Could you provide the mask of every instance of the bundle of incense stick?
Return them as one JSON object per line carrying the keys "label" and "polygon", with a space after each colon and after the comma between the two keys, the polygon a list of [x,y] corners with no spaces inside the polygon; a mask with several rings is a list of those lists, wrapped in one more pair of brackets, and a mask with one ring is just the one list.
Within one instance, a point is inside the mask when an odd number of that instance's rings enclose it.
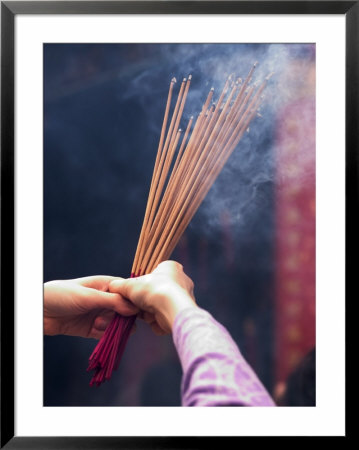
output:
{"label": "bundle of incense stick", "polygon": [[[270,75],[259,86],[250,84],[256,64],[254,64],[245,80],[235,79],[232,74],[227,80],[216,104],[212,103],[214,91],[212,87],[196,120],[191,116],[183,134],[179,127],[191,81],[191,75],[182,81],[169,124],[168,124],[174,87],[176,79],[172,79],[170,84],[158,149],[143,223],[133,264],[131,278],[150,273],[160,262],[168,259],[195,213],[229,157],[248,128],[251,121],[256,115],[263,96],[262,94]],[[111,377],[113,370],[117,369],[136,316],[124,317],[116,314],[90,357],[88,370],[96,371],[89,385],[99,385]]]}

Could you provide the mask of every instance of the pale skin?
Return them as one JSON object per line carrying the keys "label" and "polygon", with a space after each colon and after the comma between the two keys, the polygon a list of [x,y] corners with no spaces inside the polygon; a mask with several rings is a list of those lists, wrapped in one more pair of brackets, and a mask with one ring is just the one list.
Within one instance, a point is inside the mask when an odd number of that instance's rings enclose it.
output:
{"label": "pale skin", "polygon": [[136,278],[124,279],[107,276],[95,276],[69,280],[52,281],[44,284],[44,333],[48,335],[62,334],[100,339],[115,312],[125,316],[136,315],[149,323],[154,333],[159,335],[170,333],[176,316],[184,309],[197,307],[193,292],[193,282],[183,271],[183,266],[173,261],[164,261],[152,273]]}
{"label": "pale skin", "polygon": [[109,283],[117,278],[113,277],[100,275],[70,280],[63,280],[51,281],[44,284],[44,334],[49,335],[56,335],[60,334],[100,339],[113,316],[116,311],[125,316],[133,315],[139,312],[138,308],[118,294],[108,292]]}
{"label": "pale skin", "polygon": [[110,292],[117,293],[130,300],[133,304],[139,308],[144,319],[150,324],[153,331],[157,334],[164,334],[171,333],[175,319],[182,310],[189,308],[197,308],[193,291],[194,287],[192,280],[184,273],[182,265],[174,261],[166,261],[159,264],[155,270],[150,274],[134,278],[111,281],[109,288]]}

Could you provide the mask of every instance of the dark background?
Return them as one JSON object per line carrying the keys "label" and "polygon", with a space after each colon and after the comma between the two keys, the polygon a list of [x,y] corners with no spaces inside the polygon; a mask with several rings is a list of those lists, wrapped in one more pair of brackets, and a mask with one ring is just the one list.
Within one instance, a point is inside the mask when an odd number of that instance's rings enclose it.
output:
{"label": "dark background", "polygon": [[[44,281],[74,278],[98,274],[129,276],[145,209],[169,83],[174,75],[178,81],[192,73],[193,79],[183,118],[198,112],[211,86],[215,86],[215,97],[230,72],[245,77],[254,61],[260,61],[255,79],[261,80],[272,70],[280,70],[288,61],[311,58],[311,48],[306,45],[230,44],[162,45],[140,44],[45,44],[44,49]],[[286,94],[274,76],[269,84],[260,117],[256,118],[218,179],[171,257],[182,263],[186,272],[194,281],[197,301],[228,329],[243,353],[269,391],[274,389],[274,356],[275,188],[275,167],[273,156],[277,110]],[[157,337],[139,320],[137,332],[130,338],[120,367],[111,380],[99,388],[89,387],[90,374],[86,372],[88,358],[96,344],[95,340],[61,336],[44,338],[44,406],[180,406],[181,370],[171,337]]]}

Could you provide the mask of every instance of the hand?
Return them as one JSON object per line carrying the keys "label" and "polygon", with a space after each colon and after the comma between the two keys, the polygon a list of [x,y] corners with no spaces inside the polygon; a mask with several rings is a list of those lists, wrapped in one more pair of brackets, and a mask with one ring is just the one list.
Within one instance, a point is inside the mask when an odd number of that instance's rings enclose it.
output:
{"label": "hand", "polygon": [[192,281],[183,271],[182,265],[173,261],[165,261],[160,264],[152,273],[135,278],[124,279],[112,281],[109,285],[110,292],[117,293],[128,299],[141,310],[140,317],[150,324],[153,331],[157,334],[166,334],[171,332],[175,318],[179,312],[186,308],[193,307],[197,307],[194,296],[193,291],[194,286]]}
{"label": "hand", "polygon": [[125,316],[134,315],[138,313],[138,309],[135,305],[123,298],[120,294],[108,292],[109,283],[113,280],[118,278],[107,276],[93,276],[71,280],[50,281],[44,284],[44,333],[48,335],[53,335],[62,334],[100,339],[113,316],[115,312]]}

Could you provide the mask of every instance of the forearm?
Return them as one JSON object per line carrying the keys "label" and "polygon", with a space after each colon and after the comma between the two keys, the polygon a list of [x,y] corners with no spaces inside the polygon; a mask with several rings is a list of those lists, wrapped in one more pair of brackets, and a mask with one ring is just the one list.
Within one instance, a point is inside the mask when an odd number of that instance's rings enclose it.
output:
{"label": "forearm", "polygon": [[275,406],[273,401],[253,371],[240,353],[236,345],[225,328],[221,325],[207,312],[199,308],[190,308],[180,312],[176,318],[173,329],[173,339],[179,355],[183,371],[183,376],[181,389],[183,406]]}

